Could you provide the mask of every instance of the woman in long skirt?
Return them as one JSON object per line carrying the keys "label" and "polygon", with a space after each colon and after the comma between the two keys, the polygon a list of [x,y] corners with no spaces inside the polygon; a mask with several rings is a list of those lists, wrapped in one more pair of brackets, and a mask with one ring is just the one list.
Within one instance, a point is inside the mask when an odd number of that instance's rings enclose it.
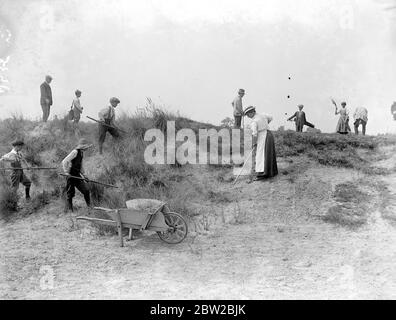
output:
{"label": "woman in long skirt", "polygon": [[346,108],[346,104],[347,103],[343,102],[341,104],[341,109],[339,110],[338,111],[336,107],[335,115],[340,114],[340,117],[337,124],[336,128],[336,132],[342,134],[348,134],[351,130],[349,124],[349,117],[348,112]]}
{"label": "woman in long skirt", "polygon": [[271,116],[256,113],[255,107],[251,106],[245,110],[244,115],[245,115],[252,119],[251,126],[252,133],[253,137],[253,144],[256,149],[255,167],[256,179],[254,180],[261,180],[273,177],[277,175],[278,171],[276,159],[276,155],[274,139],[272,132],[269,129],[269,124],[272,120]]}

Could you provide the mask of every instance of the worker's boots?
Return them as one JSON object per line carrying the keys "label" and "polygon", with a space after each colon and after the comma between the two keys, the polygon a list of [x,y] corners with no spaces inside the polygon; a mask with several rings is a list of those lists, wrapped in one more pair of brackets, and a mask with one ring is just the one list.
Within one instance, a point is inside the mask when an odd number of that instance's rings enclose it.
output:
{"label": "worker's boots", "polygon": [[73,209],[73,206],[72,199],[67,199],[66,202],[65,208],[65,212],[71,211],[71,212],[75,211]]}

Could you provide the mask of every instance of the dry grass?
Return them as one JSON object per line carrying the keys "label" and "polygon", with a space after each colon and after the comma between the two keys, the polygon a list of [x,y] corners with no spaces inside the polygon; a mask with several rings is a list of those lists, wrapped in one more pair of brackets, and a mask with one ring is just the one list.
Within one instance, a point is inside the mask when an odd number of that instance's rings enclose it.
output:
{"label": "dry grass", "polygon": [[4,183],[0,183],[0,218],[7,220],[13,213],[17,212],[18,208],[18,202],[19,198],[18,194],[15,189],[8,185]]}
{"label": "dry grass", "polygon": [[[131,115],[123,114],[117,120],[118,126],[129,132],[121,139],[116,141],[108,138],[111,143],[107,142],[109,154],[107,163],[99,169],[93,168],[93,179],[107,183],[119,185],[120,189],[110,189],[91,184],[91,193],[94,204],[111,208],[124,207],[126,199],[143,198],[153,198],[165,201],[176,211],[191,217],[197,214],[190,202],[198,199],[220,204],[234,201],[228,195],[216,190],[207,190],[198,184],[189,183],[188,189],[179,186],[187,179],[183,167],[166,165],[154,166],[149,165],[144,161],[143,154],[148,143],[143,140],[146,130],[158,127],[166,136],[167,128],[167,121],[175,121],[176,130],[183,128],[189,128],[196,132],[200,129],[220,129],[220,127],[194,121],[168,111],[162,105],[158,105],[148,98],[146,106]],[[367,165],[370,158],[381,144],[396,144],[396,138],[392,136],[370,137],[343,136],[334,134],[307,133],[301,134],[289,131],[274,131],[277,156],[287,157],[305,154],[319,163],[325,165],[367,170]],[[9,142],[16,138],[24,138],[27,146],[25,154],[31,165],[59,165],[61,161],[78,142],[66,118],[50,121],[44,126],[39,122],[27,120],[20,116],[13,116],[12,118],[0,121],[0,152],[4,153],[10,150]],[[40,195],[34,208],[38,210],[48,203],[48,195],[61,197],[65,181],[54,172],[41,173],[34,178],[35,182],[46,186],[48,194]],[[95,143],[97,139],[97,124],[93,123],[80,122],[80,129],[82,136]],[[232,169],[232,165],[210,165],[211,169],[220,182],[232,182],[225,174]],[[15,200],[7,189],[3,189],[3,205],[11,210],[16,210]],[[94,148],[84,154],[85,159],[94,159],[97,155]],[[237,223],[241,222],[239,208],[235,214]],[[358,154],[357,149],[367,151],[364,157]],[[337,219],[336,214],[332,213],[330,219]],[[31,133],[38,130],[40,134],[32,135]],[[381,170],[377,170],[379,174],[387,174]],[[290,179],[294,179],[294,174],[289,174]],[[221,140],[217,149],[221,151]],[[377,171],[369,169],[370,174]],[[243,134],[241,142],[243,146]],[[194,189],[193,195],[190,189]],[[208,140],[208,151],[210,146]]]}
{"label": "dry grass", "polygon": [[371,197],[370,195],[362,191],[358,188],[357,183],[347,182],[349,183],[338,184],[333,194],[333,197],[337,204],[331,207],[323,218],[324,221],[343,226],[354,228],[361,226],[367,222],[369,208],[369,204]]}

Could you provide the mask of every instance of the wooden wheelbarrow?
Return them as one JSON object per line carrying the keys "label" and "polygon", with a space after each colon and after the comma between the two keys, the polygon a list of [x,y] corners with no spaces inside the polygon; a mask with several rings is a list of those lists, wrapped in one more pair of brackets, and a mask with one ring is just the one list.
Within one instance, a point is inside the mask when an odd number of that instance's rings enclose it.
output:
{"label": "wooden wheelbarrow", "polygon": [[106,219],[84,216],[79,216],[75,218],[78,220],[84,220],[100,224],[113,226],[117,227],[118,234],[121,248],[124,245],[122,232],[123,228],[129,228],[129,239],[132,240],[133,230],[150,230],[156,232],[161,240],[170,244],[176,244],[182,242],[187,235],[188,231],[187,223],[181,215],[171,211],[166,203],[157,200],[147,199],[135,199],[126,202],[128,208],[116,209],[111,209],[99,207],[94,207],[94,210],[98,210],[106,213],[110,219]]}

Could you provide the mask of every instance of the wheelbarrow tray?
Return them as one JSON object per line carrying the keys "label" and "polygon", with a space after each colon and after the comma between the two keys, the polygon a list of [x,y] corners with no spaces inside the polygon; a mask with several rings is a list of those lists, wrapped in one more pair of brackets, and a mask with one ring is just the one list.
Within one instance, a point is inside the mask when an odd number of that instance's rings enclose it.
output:
{"label": "wheelbarrow tray", "polygon": [[110,219],[96,218],[95,217],[81,216],[76,217],[77,220],[83,220],[93,222],[99,224],[113,226],[117,227],[117,229],[120,241],[120,245],[123,246],[123,241],[122,228],[126,227],[130,229],[130,238],[132,238],[132,230],[148,230],[156,232],[162,240],[168,243],[175,244],[183,241],[186,236],[188,231],[188,227],[182,216],[176,213],[170,211],[166,203],[163,203],[153,211],[143,210],[131,208],[111,209],[99,207],[93,209],[103,211],[108,215]]}
{"label": "wheelbarrow tray", "polygon": [[113,226],[117,226],[117,221],[120,219],[122,222],[122,226],[128,228],[136,230],[149,230],[157,232],[166,232],[170,227],[166,224],[164,216],[161,211],[157,210],[153,213],[148,213],[144,212],[134,209],[116,209],[112,210],[106,208],[96,207],[93,209],[98,210],[105,211],[106,213],[111,219],[104,219],[92,217],[82,216],[77,217],[78,220],[84,220],[94,222],[100,224]]}

